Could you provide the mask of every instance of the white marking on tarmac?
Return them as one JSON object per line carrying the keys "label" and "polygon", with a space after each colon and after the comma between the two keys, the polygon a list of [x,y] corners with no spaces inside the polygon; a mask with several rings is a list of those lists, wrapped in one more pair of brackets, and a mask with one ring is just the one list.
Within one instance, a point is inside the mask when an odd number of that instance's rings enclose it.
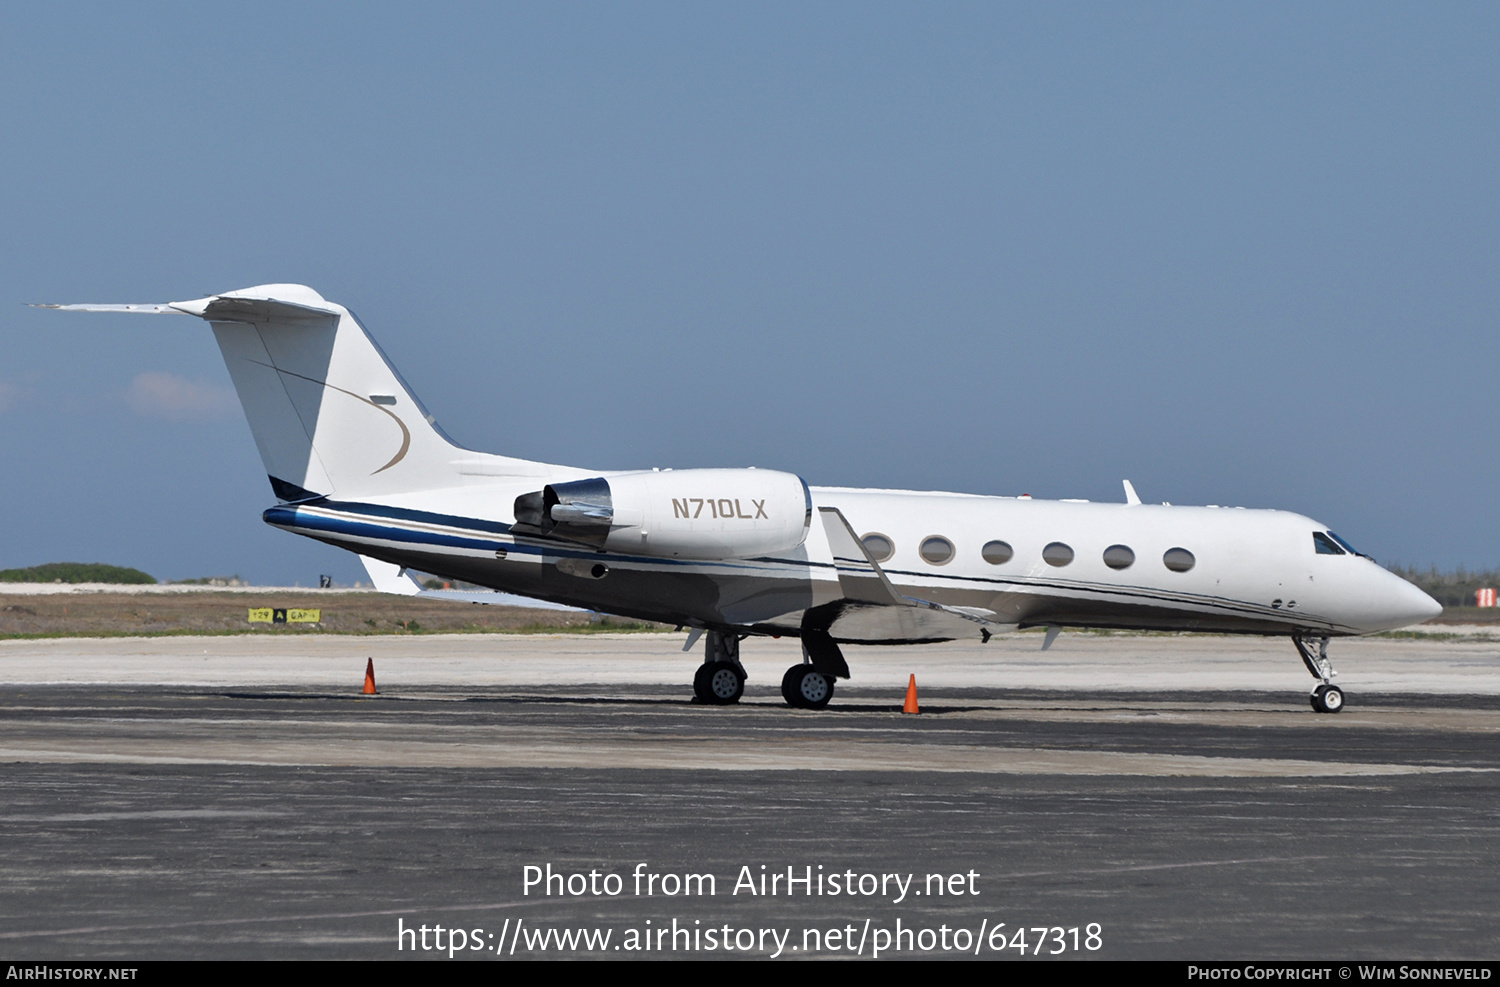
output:
{"label": "white marking on tarmac", "polygon": [[373,917],[396,915],[410,915],[414,910],[423,913],[447,911],[484,911],[547,904],[544,901],[448,906],[413,905],[403,908],[352,912],[305,914],[282,916],[195,920],[173,923],[91,926],[52,930],[0,932],[0,939],[18,939],[55,936],[78,935],[137,930],[163,930],[210,926],[226,926]]}
{"label": "white marking on tarmac", "polygon": [[1195,777],[1353,777],[1492,772],[1500,769],[1455,766],[1264,759],[1140,753],[948,745],[915,747],[901,744],[833,742],[767,743],[746,751],[707,747],[701,740],[658,742],[622,738],[612,743],[581,743],[560,738],[554,743],[522,742],[501,748],[480,743],[444,744],[399,741],[382,743],[378,749],[358,748],[347,742],[322,743],[292,742],[261,744],[258,751],[247,751],[244,743],[192,742],[197,754],[174,753],[184,745],[116,739],[105,752],[85,743],[71,748],[10,746],[0,748],[0,760],[40,763],[110,763],[349,767],[566,768],[601,769],[933,772],[1026,775]]}
{"label": "white marking on tarmac", "polygon": [[200,809],[196,810],[156,810],[125,812],[74,813],[45,815],[27,815],[21,814],[0,816],[0,822],[29,822],[54,823],[108,821],[147,819],[262,819],[284,817],[287,813],[268,810],[237,810]]}
{"label": "white marking on tarmac", "polygon": [[1326,855],[1311,856],[1246,858],[1145,865],[1135,865],[1099,868],[1073,868],[1066,870],[1056,870],[1008,873],[1001,873],[996,876],[1001,879],[1121,873],[1207,867],[1236,866],[1254,864],[1285,863],[1298,863],[1333,859]]}

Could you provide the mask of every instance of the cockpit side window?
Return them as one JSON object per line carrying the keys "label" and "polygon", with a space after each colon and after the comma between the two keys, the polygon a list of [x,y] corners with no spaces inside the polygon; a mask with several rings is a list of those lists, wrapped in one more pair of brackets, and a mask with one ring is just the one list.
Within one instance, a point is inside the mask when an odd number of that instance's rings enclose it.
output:
{"label": "cockpit side window", "polygon": [[1332,533],[1314,532],[1313,537],[1316,554],[1337,555],[1347,554],[1335,541],[1336,536],[1330,537]]}

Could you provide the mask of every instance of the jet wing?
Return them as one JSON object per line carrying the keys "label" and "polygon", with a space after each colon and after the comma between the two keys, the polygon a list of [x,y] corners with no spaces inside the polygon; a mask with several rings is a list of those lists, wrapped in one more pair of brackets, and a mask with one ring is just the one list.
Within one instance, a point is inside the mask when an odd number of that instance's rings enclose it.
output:
{"label": "jet wing", "polygon": [[981,608],[948,606],[901,594],[876,562],[837,507],[819,507],[822,520],[831,550],[844,599],[833,605],[838,610],[827,630],[837,640],[893,643],[950,640],[981,634],[985,640],[996,630],[1014,628],[1014,624],[996,621],[996,612]]}
{"label": "jet wing", "polygon": [[848,643],[887,644],[932,643],[941,641],[975,639],[1013,626],[978,621],[943,608],[931,609],[917,606],[905,607],[885,607],[843,601],[833,605],[837,612],[828,617],[828,632],[834,640]]}

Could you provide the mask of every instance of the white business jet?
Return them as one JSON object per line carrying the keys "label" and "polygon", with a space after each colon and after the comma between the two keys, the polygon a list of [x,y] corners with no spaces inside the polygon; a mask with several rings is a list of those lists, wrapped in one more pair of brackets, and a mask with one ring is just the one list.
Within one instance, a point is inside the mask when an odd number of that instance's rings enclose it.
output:
{"label": "white business jet", "polygon": [[211,323],[279,503],[263,512],[266,523],[358,553],[379,587],[411,592],[408,568],[536,599],[692,628],[685,651],[702,635],[707,656],[693,680],[696,699],[713,705],[738,702],[746,679],[738,644],[751,634],[799,636],[805,658],[783,676],[782,693],[792,707],[823,708],[849,671],[840,644],[905,644],[988,637],[997,630],[1045,626],[1047,648],[1063,626],[1286,635],[1317,682],[1310,701],[1314,711],[1337,712],[1345,701],[1327,656],[1328,639],[1398,628],[1436,616],[1441,605],[1310,518],[1280,511],[1142,504],[1127,480],[1125,504],[810,486],[794,474],[754,468],[605,472],[539,463],[463,449],[444,434],[351,312],[301,285],[271,284],[163,305],[57,305],[66,310],[188,314]]}

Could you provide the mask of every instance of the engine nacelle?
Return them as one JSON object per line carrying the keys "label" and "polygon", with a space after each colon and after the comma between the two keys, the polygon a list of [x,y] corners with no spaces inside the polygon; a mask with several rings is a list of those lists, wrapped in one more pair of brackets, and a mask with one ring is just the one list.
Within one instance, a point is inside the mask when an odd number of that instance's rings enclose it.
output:
{"label": "engine nacelle", "polygon": [[752,468],[643,471],[549,485],[542,490],[517,497],[515,508],[518,533],[529,531],[616,552],[697,560],[748,558],[790,552],[806,539],[812,516],[811,498],[805,482],[793,474]]}

